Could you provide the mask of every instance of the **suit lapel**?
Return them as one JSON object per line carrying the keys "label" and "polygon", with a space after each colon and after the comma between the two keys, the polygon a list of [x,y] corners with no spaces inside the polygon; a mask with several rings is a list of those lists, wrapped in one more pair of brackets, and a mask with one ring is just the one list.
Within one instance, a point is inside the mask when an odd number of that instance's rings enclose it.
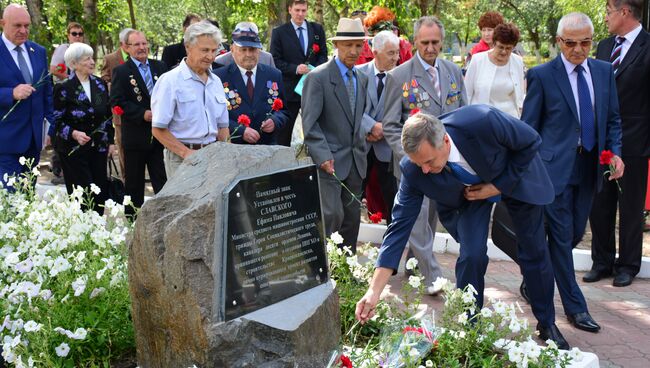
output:
{"label": "suit lapel", "polygon": [[35,84],[45,76],[48,72],[43,64],[38,62],[38,60],[35,49],[32,45],[30,40],[25,43],[27,51],[28,59],[31,64],[32,68],[32,73],[33,73],[32,77],[33,81],[32,84]]}
{"label": "suit lapel", "polygon": [[255,77],[254,96],[254,105],[262,104],[260,105],[264,107],[264,103],[268,105],[268,109],[263,110],[270,110],[270,104],[268,104],[268,100],[270,96],[267,91],[268,89],[266,85],[268,80],[267,76],[260,67],[258,63]]}
{"label": "suit lapel", "polygon": [[642,30],[636,38],[634,42],[629,49],[626,54],[616,73],[616,78],[620,75],[626,70],[628,66],[632,64],[639,55],[641,50],[644,49],[644,46],[647,41],[647,34]]}
{"label": "suit lapel", "polygon": [[557,70],[556,77],[557,75],[556,82],[560,90],[568,104],[574,116],[576,122],[580,121],[573,93],[569,79],[563,62],[561,56],[557,56],[554,62],[553,67]]}
{"label": "suit lapel", "polygon": [[143,95],[144,96],[148,99],[150,99],[150,96],[147,89],[146,84],[143,79],[141,75],[138,67],[133,60],[129,59],[126,63],[128,63],[130,69],[134,79],[136,80],[138,87]]}
{"label": "suit lapel", "polygon": [[588,60],[594,93],[594,111],[595,121],[597,128],[597,137],[601,137],[601,125],[604,129],[607,118],[602,114],[605,106],[609,106],[607,101],[605,101],[604,94],[606,90],[605,88],[606,82],[604,78],[605,74],[598,72],[594,66],[593,60],[589,59]]}
{"label": "suit lapel", "polygon": [[357,87],[356,92],[354,121],[351,122],[354,126],[355,133],[360,127],[364,110],[365,99],[367,92],[367,80],[366,76],[357,69],[356,71]]}
{"label": "suit lapel", "polygon": [[9,68],[9,69],[14,75],[18,80],[24,81],[22,74],[19,69],[10,52],[7,48],[4,42],[0,42],[0,56],[5,62]]}
{"label": "suit lapel", "polygon": [[248,95],[246,84],[235,62],[228,67],[228,72],[231,76],[231,79],[239,95],[242,100],[247,102],[251,107],[253,104],[253,102]]}
{"label": "suit lapel", "polygon": [[[86,94],[85,91],[86,92],[77,76],[76,76],[72,79],[73,81],[73,91],[77,101],[81,104],[83,105],[92,106],[92,102],[90,101],[88,97],[82,99],[78,97],[83,93]],[[92,98],[92,85],[94,82],[89,78],[91,89],[91,94],[90,98]]]}
{"label": "suit lapel", "polygon": [[475,137],[465,134],[462,130],[455,127],[446,125],[445,127],[455,146],[470,166],[482,180],[490,180],[492,177],[488,163],[485,161],[485,157],[480,150],[481,144],[476,141]]}
{"label": "suit lapel", "polygon": [[[378,102],[376,77],[374,73],[374,67],[373,65],[374,61],[372,61],[364,67],[366,69],[362,72],[367,76],[368,80],[368,94],[373,106],[378,106],[379,100]],[[358,70],[360,72],[363,70],[359,67]],[[385,84],[385,77],[384,82]]]}
{"label": "suit lapel", "polygon": [[152,76],[154,88],[157,82],[158,78],[163,74],[163,72],[159,67],[160,64],[156,63],[155,63],[151,60],[149,60],[150,70]]}
{"label": "suit lapel", "polygon": [[[298,36],[296,29],[293,27],[293,23],[289,22],[288,25],[288,29],[287,29],[290,34],[290,39],[292,39],[297,47],[298,54],[302,55],[303,59],[305,56],[303,52],[303,45],[301,45]],[[306,21],[303,22],[303,26],[304,26],[308,25]]]}
{"label": "suit lapel", "polygon": [[334,87],[335,96],[344,110],[350,124],[353,125],[354,119],[353,114],[351,110],[346,87],[337,64],[336,63],[334,57],[329,63],[330,80]]}

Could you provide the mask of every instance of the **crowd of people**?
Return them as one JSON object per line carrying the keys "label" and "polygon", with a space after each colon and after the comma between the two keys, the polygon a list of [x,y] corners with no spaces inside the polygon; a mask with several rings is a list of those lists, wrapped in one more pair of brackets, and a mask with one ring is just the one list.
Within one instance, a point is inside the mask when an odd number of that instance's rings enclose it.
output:
{"label": "crowd of people", "polygon": [[[501,202],[512,216],[523,280],[521,291],[536,316],[541,338],[554,340],[562,349],[569,346],[555,324],[554,287],[557,283],[566,316],[575,328],[597,333],[601,326],[591,317],[574,272],[572,250],[582,239],[589,218],[592,229],[592,269],[582,279],[589,283],[614,275],[613,286],[630,286],[641,265],[643,215],[650,150],[650,83],[638,83],[650,79],[650,37],[641,25],[642,0],[608,0],[605,20],[612,37],[599,41],[595,59],[590,57],[594,31],[590,18],[582,13],[565,14],[558,24],[556,40],[560,53],[555,59],[526,71],[522,57],[515,53],[521,31],[497,12],[486,12],[478,21],[482,39],[471,51],[466,74],[455,64],[440,57],[446,28],[437,17],[423,16],[413,23],[413,45],[400,35],[392,10],[378,6],[339,20],[335,34],[327,37],[322,25],[306,20],[308,1],[292,0],[287,7],[292,20],[273,29],[268,52],[263,50],[257,25],[248,21],[236,24],[227,45],[217,23],[190,13],[183,23],[183,40],[164,49],[161,61],[151,58],[145,33],[127,28],[119,33],[119,49],[105,56],[100,78],[96,77],[92,48],[83,43],[83,28],[76,22],[67,26],[68,43],[58,46],[48,65],[46,49],[28,39],[31,18],[24,7],[13,4],[3,9],[0,59],[7,67],[0,79],[0,176],[24,172],[18,160],[22,156],[38,160],[43,144],[53,143],[68,192],[76,185],[103,189],[94,195],[93,209],[101,212],[107,187],[106,160],[117,150],[126,188],[136,208],[144,203],[145,167],[157,194],[187,156],[217,141],[245,144],[289,145],[299,115],[309,155],[318,167],[326,235],[339,231],[348,247],[356,253],[361,201],[354,200],[363,193],[370,211],[384,213],[388,226],[370,289],[357,305],[357,317],[362,323],[372,317],[380,295],[390,276],[396,273],[405,245],[416,259],[429,295],[437,294],[434,282],[443,272],[432,251],[438,220],[461,245],[455,270],[458,288],[472,284],[478,292],[477,305],[482,306],[487,254],[488,227],[494,203]],[[619,254],[616,258],[616,209],[620,211]],[[601,164],[603,151],[610,151],[611,167]],[[336,48],[332,57],[328,51],[327,40]]]}

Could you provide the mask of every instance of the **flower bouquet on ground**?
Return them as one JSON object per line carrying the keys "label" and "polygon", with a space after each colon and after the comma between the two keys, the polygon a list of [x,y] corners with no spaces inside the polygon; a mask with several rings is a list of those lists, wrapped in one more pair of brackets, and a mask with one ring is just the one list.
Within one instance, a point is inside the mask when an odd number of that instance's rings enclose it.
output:
{"label": "flower bouquet on ground", "polygon": [[418,367],[420,363],[434,348],[437,343],[436,339],[437,333],[434,327],[434,322],[428,318],[423,318],[415,324],[398,325],[392,328],[386,329],[382,336],[380,346],[380,358],[378,363],[380,367],[389,367],[393,368],[410,367]]}

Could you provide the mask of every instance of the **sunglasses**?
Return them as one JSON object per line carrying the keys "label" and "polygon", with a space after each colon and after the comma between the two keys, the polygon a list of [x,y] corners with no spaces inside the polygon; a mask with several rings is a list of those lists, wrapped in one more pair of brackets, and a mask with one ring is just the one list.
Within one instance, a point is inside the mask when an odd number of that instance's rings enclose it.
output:
{"label": "sunglasses", "polygon": [[579,44],[582,47],[591,47],[593,43],[592,39],[587,39],[579,41],[571,40],[567,40],[560,37],[560,39],[567,47],[572,48],[573,48]]}
{"label": "sunglasses", "polygon": [[356,10],[352,12],[351,15],[352,16],[362,15],[365,16],[367,15],[367,12],[365,11],[360,10]]}
{"label": "sunglasses", "polygon": [[70,32],[70,36],[71,35],[75,37],[80,37],[84,35],[84,32]]}

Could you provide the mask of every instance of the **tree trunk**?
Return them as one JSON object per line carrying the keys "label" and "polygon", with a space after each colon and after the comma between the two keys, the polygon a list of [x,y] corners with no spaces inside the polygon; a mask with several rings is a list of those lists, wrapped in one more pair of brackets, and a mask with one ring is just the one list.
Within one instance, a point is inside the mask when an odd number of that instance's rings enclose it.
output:
{"label": "tree trunk", "polygon": [[277,0],[279,1],[269,2],[267,6],[268,19],[267,26],[267,39],[270,40],[271,39],[272,31],[274,28],[288,21],[289,20],[289,16],[287,8],[287,0]]}
{"label": "tree trunk", "polygon": [[135,16],[134,11],[133,0],[127,0],[128,5],[129,9],[129,13],[131,22],[131,28],[136,29],[137,29]]}
{"label": "tree trunk", "polygon": [[96,0],[83,0],[83,18],[85,25],[86,42],[91,46],[96,54],[97,50],[97,41],[99,36],[98,32],[97,21],[97,11]]}
{"label": "tree trunk", "polygon": [[43,44],[52,44],[52,35],[46,26],[48,21],[46,16],[43,11],[43,0],[26,0],[26,6],[29,13],[32,26],[31,28],[32,38],[37,42]]}
{"label": "tree trunk", "polygon": [[314,18],[316,22],[322,25],[324,25],[324,23],[323,0],[315,0],[314,3],[313,10]]}

